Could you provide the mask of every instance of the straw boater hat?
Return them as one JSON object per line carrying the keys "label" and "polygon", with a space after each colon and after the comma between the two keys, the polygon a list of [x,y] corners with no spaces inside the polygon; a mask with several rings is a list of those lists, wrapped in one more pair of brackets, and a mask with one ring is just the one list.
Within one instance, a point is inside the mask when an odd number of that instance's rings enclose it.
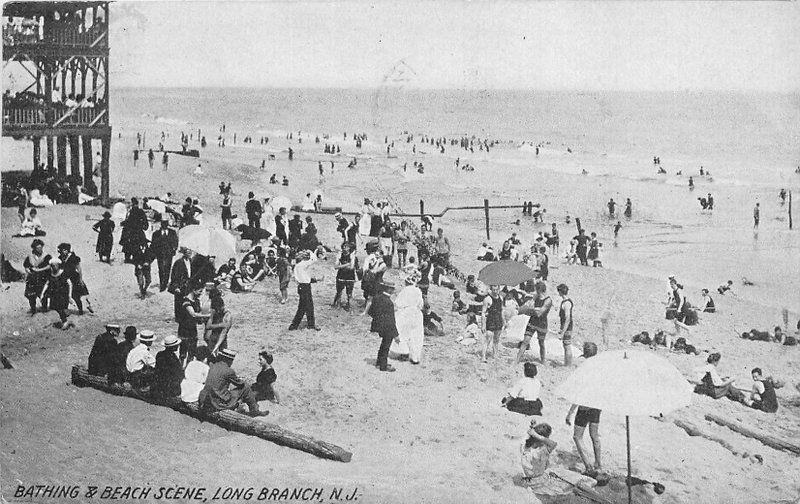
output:
{"label": "straw boater hat", "polygon": [[181,343],[181,339],[174,335],[168,335],[164,340],[164,346],[167,348],[173,348],[177,346]]}
{"label": "straw boater hat", "polygon": [[111,332],[113,331],[119,334],[121,329],[120,325],[116,324],[107,324],[106,323],[105,328],[107,332]]}
{"label": "straw boater hat", "polygon": [[153,330],[142,330],[139,334],[139,340],[144,343],[152,343],[155,339]]}
{"label": "straw boater hat", "polygon": [[56,265],[60,266],[62,263],[62,262],[59,258],[55,257],[54,257],[50,259],[49,264],[50,265]]}
{"label": "straw boater hat", "polygon": [[387,281],[383,281],[378,284],[378,288],[382,291],[385,292],[389,292],[394,290],[395,286],[393,283]]}
{"label": "straw boater hat", "polygon": [[231,349],[226,348],[224,349],[223,349],[218,352],[218,356],[231,360],[231,361],[236,357],[237,353],[235,350],[231,350]]}

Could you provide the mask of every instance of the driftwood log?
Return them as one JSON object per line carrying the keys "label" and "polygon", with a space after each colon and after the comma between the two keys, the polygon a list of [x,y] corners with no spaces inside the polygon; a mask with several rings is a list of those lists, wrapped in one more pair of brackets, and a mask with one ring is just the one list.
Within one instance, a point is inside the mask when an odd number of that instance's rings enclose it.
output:
{"label": "driftwood log", "polygon": [[227,410],[216,412],[202,412],[196,403],[185,403],[181,401],[165,403],[143,395],[139,393],[128,384],[109,384],[106,378],[89,374],[85,366],[75,365],[72,369],[72,383],[77,386],[93,388],[116,395],[135,398],[153,404],[165,406],[198,419],[216,424],[226,429],[262,438],[280,445],[307,452],[322,458],[345,462],[349,462],[352,457],[352,453],[336,445],[315,439],[311,437],[293,432],[274,424],[255,419],[231,410]]}
{"label": "driftwood log", "polygon": [[703,431],[698,427],[690,422],[679,419],[673,419],[674,424],[681,428],[689,435],[693,437],[701,437],[717,443],[735,455],[749,460],[754,463],[763,463],[763,457],[758,454],[750,455],[749,453],[739,450],[723,439]]}
{"label": "driftwood log", "polygon": [[746,426],[740,422],[724,418],[714,414],[706,414],[705,419],[723,426],[727,427],[732,430],[747,437],[755,439],[766,445],[779,450],[788,451],[800,455],[800,445],[778,436],[770,434],[758,429]]}

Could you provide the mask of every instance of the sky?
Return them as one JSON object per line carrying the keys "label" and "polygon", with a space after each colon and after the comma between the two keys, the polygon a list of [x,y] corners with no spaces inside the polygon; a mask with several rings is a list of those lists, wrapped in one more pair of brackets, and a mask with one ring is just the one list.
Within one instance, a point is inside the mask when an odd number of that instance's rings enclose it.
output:
{"label": "sky", "polygon": [[325,87],[370,88],[388,85],[415,88],[598,90],[714,90],[794,92],[800,90],[800,2],[552,2],[446,1],[432,2],[367,1],[227,2],[112,2],[111,65],[113,86],[204,87],[238,86],[255,87]]}

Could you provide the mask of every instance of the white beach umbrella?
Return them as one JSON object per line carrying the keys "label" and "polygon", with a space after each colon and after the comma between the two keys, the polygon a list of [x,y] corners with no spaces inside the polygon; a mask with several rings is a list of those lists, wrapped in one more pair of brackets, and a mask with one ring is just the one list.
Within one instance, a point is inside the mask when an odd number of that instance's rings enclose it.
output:
{"label": "white beach umbrella", "polygon": [[693,388],[682,374],[667,360],[651,352],[636,350],[619,350],[604,352],[589,358],[575,370],[572,375],[556,389],[557,395],[579,405],[594,408],[626,416],[627,455],[628,459],[628,502],[631,503],[630,415],[648,416],[666,413],[690,404],[693,393]]}
{"label": "white beach umbrella", "polygon": [[276,196],[269,201],[273,209],[275,214],[277,215],[279,208],[286,208],[287,211],[291,210],[292,206],[291,200],[287,196],[279,195],[281,196]]}
{"label": "white beach umbrella", "polygon": [[235,256],[236,248],[236,238],[228,231],[220,228],[216,228],[197,225],[190,225],[180,229],[178,234],[180,246],[188,248],[199,254],[207,256],[213,256],[226,258]]}

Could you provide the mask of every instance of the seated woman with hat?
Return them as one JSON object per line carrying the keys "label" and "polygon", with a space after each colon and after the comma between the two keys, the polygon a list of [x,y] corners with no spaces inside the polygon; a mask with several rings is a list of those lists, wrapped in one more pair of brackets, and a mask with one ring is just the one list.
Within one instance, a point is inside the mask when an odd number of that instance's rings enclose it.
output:
{"label": "seated woman with hat", "polygon": [[88,358],[88,372],[93,375],[98,376],[106,376],[114,374],[114,367],[116,363],[117,344],[116,337],[120,332],[120,326],[115,324],[106,324],[105,331],[96,337]]}
{"label": "seated woman with hat", "polygon": [[248,406],[250,416],[255,417],[268,415],[269,411],[261,411],[251,386],[238,377],[231,367],[236,355],[236,351],[226,348],[218,352],[216,361],[210,365],[204,388],[200,392],[198,400],[201,408],[206,411],[213,412],[225,410],[235,410],[244,403]]}
{"label": "seated woman with hat", "polygon": [[174,335],[169,335],[164,340],[165,349],[161,351],[156,355],[155,362],[155,370],[153,378],[152,389],[153,394],[158,398],[165,400],[174,399],[181,395],[181,383],[184,378],[184,370],[178,355],[179,347],[181,340]]}

